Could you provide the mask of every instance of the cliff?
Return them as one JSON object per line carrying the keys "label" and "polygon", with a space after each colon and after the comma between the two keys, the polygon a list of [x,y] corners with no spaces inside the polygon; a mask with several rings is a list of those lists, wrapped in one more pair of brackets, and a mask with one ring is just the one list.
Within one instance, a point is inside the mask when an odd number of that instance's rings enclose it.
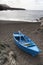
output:
{"label": "cliff", "polygon": [[26,10],[23,8],[14,8],[7,6],[9,5],[4,4],[0,4],[0,10]]}

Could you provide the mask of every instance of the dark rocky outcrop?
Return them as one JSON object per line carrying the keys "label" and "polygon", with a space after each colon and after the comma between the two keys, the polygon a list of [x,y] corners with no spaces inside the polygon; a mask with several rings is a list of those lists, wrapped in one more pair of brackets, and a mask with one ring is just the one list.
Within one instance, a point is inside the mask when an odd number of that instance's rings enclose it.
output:
{"label": "dark rocky outcrop", "polygon": [[0,4],[0,10],[6,10],[11,7],[9,7],[9,6],[4,4]]}
{"label": "dark rocky outcrop", "polygon": [[4,4],[0,4],[0,10],[26,10],[23,8],[14,8],[7,6],[9,5]]}
{"label": "dark rocky outcrop", "polygon": [[43,17],[42,17],[38,20],[43,20]]}
{"label": "dark rocky outcrop", "polygon": [[42,17],[38,20],[41,22],[41,26],[43,27],[43,17]]}

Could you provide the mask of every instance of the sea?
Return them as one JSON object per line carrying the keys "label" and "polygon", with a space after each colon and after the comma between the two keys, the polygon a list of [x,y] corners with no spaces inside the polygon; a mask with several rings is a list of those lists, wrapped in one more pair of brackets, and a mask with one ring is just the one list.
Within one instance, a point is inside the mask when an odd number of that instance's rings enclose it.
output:
{"label": "sea", "polygon": [[39,20],[42,16],[43,18],[43,10],[8,10],[4,11],[0,11],[0,20],[14,20],[12,21],[17,20],[24,20],[31,21],[35,21],[37,18]]}

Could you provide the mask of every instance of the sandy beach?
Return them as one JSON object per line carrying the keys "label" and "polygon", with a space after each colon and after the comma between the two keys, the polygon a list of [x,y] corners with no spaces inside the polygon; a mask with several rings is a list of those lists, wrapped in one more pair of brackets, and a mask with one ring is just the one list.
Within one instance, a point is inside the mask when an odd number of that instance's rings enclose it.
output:
{"label": "sandy beach", "polygon": [[[17,59],[16,57],[16,61],[17,65],[43,65],[43,30],[41,30],[39,29],[40,25],[40,22],[34,22],[36,23],[32,22],[34,23],[28,22],[18,22],[16,23],[0,23],[0,40],[3,41],[10,46],[10,50],[11,50],[16,53]],[[38,46],[42,51],[38,56],[34,57],[33,57],[30,55],[19,49],[15,44],[13,40],[13,32],[17,31],[15,32],[20,31],[22,32],[31,38]],[[5,65],[6,65],[6,64],[5,63]]]}

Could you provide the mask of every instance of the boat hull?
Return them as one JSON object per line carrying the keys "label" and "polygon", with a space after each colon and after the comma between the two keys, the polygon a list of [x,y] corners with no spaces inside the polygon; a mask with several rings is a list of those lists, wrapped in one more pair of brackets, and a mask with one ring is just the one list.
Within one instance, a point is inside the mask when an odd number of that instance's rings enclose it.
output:
{"label": "boat hull", "polygon": [[25,47],[21,45],[14,39],[15,44],[19,47],[17,48],[19,48],[25,52],[33,56],[35,56],[39,54],[39,52],[37,52],[28,48]]}

